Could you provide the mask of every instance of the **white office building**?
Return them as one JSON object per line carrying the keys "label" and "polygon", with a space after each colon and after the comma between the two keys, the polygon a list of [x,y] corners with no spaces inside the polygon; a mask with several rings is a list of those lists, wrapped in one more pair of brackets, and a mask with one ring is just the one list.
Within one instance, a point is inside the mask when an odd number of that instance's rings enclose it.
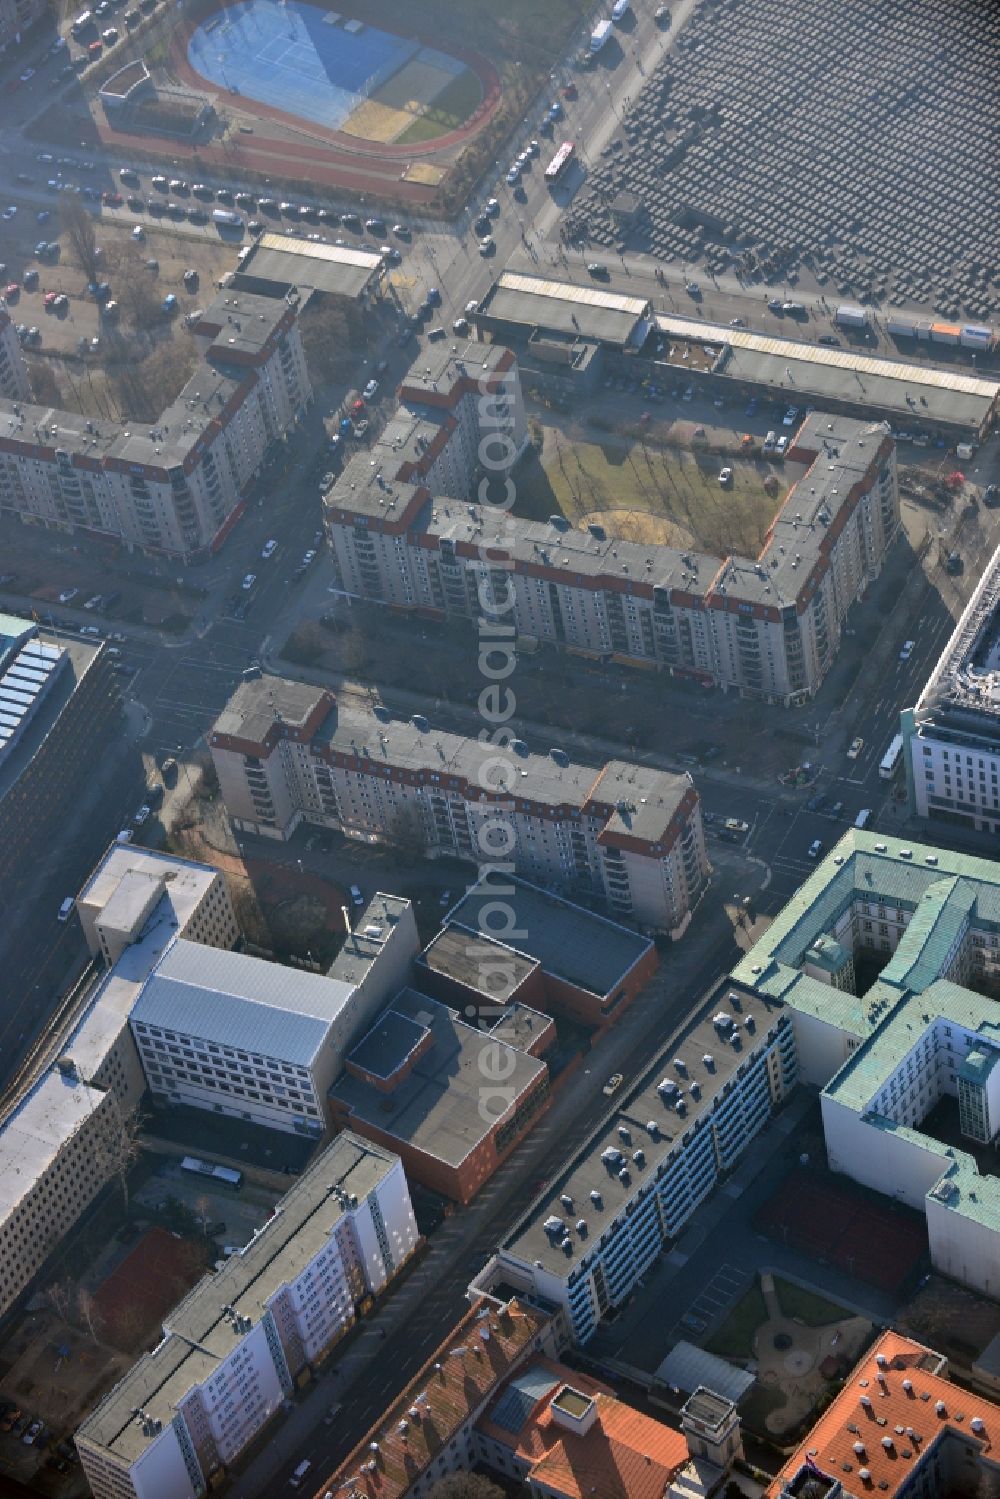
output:
{"label": "white office building", "polygon": [[94,1499],[198,1499],[223,1481],[228,1468],[279,1411],[282,1404],[355,1322],[361,1302],[382,1293],[413,1253],[419,1237],[400,1160],[388,1152],[345,1131],[311,1165],[248,1244],[193,1289],[165,1320],[162,1341],[133,1367],[77,1430],[76,1444]]}
{"label": "white office building", "polygon": [[170,943],[144,982],[130,1012],[130,1027],[153,1099],[162,1104],[183,1104],[289,1132],[320,1137],[328,1123],[327,1091],[342,1069],[345,1056],[404,978],[420,945],[410,902],[389,895],[376,896],[329,973],[319,975],[245,954],[213,949],[181,937]]}
{"label": "white office building", "polygon": [[915,708],[903,712],[902,727],[911,811],[927,820],[994,834],[1000,832],[1000,553],[995,552],[920,695]]}
{"label": "white office building", "polygon": [[[1000,1129],[1000,1022],[996,999],[1000,978],[1000,871],[994,862],[855,830],[841,840],[734,971],[734,977],[761,997],[780,995],[794,1027],[802,1079],[819,1088],[829,1164],[834,1169],[925,1214],[932,1261],[938,1271],[991,1297],[1000,1294],[1000,1178],[996,1175],[994,1142]],[[859,974],[878,974],[863,990]]]}
{"label": "white office building", "polygon": [[559,1171],[504,1240],[494,1258],[470,1286],[470,1295],[487,1294],[499,1283],[563,1309],[566,1333],[578,1344],[586,1343],[609,1311],[624,1304],[640,1278],[677,1239],[694,1210],[710,1194],[787,1097],[798,1077],[793,1021],[778,998],[751,994],[734,984],[722,990],[669,1052],[660,1058],[565,1167]]}

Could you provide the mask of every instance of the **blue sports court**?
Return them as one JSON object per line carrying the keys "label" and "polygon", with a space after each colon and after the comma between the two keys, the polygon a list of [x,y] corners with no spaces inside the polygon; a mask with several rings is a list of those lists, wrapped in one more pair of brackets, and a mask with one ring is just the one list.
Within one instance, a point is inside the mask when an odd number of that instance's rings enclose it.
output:
{"label": "blue sports court", "polygon": [[412,60],[425,65],[443,82],[464,69],[462,62],[406,39],[295,0],[242,0],[221,10],[194,30],[188,44],[188,62],[202,77],[222,89],[299,116],[332,130],[340,129],[358,107]]}

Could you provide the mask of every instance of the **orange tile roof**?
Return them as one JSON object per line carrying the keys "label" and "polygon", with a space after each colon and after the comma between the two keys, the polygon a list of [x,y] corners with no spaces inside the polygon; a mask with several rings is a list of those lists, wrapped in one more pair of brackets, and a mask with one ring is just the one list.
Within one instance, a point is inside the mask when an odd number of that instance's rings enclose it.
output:
{"label": "orange tile roof", "polygon": [[785,1487],[803,1467],[811,1466],[831,1478],[836,1478],[850,1495],[895,1496],[945,1435],[958,1436],[990,1456],[991,1465],[1000,1460],[1000,1407],[953,1384],[946,1376],[934,1372],[941,1357],[913,1340],[889,1330],[880,1337],[851,1374],[841,1392],[819,1420],[767,1490],[766,1499],[780,1499]]}
{"label": "orange tile roof", "polygon": [[560,1427],[550,1408],[554,1390],[540,1399],[519,1433],[513,1434],[493,1424],[489,1413],[476,1424],[484,1433],[514,1449],[518,1457],[531,1464],[531,1475],[550,1492],[571,1499],[661,1499],[669,1483],[690,1458],[686,1437],[618,1400],[608,1387],[584,1375],[545,1358],[537,1358],[531,1366],[547,1370],[561,1383],[597,1400],[597,1416],[591,1428],[582,1436]]}
{"label": "orange tile roof", "polygon": [[[351,1492],[368,1499],[393,1499],[404,1494],[452,1437],[489,1399],[502,1381],[531,1356],[534,1341],[551,1320],[550,1315],[514,1299],[502,1311],[480,1298],[343,1463],[318,1486],[317,1499],[331,1490],[336,1493],[352,1478]],[[375,1462],[375,1471],[363,1472],[362,1466]]]}

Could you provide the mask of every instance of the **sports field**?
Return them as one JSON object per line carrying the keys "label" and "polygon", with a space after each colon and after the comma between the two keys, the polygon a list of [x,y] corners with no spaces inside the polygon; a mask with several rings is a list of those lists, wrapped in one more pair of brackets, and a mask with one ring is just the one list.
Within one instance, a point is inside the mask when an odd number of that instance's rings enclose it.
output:
{"label": "sports field", "polygon": [[236,4],[214,13],[193,30],[187,44],[187,62],[200,77],[231,95],[361,139],[385,143],[427,141],[460,127],[478,107],[483,96],[479,79],[466,63],[439,49],[299,0],[241,0]]}

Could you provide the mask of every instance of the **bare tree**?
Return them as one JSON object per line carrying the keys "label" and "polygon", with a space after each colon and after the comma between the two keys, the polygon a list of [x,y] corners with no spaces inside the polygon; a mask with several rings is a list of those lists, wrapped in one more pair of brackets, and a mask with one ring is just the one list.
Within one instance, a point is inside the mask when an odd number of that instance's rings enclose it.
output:
{"label": "bare tree", "polygon": [[349,380],[356,361],[357,351],[364,340],[359,314],[353,309],[349,312],[329,298],[324,298],[307,307],[300,323],[302,342],[310,374],[314,382],[338,382]]}
{"label": "bare tree", "polygon": [[389,837],[402,859],[409,863],[418,863],[427,856],[427,839],[418,813],[411,807],[400,807],[395,814],[389,827]]}
{"label": "bare tree", "polygon": [[75,255],[88,279],[95,279],[98,267],[98,261],[95,219],[83,205],[80,198],[73,194],[63,194],[60,201],[60,222]]}
{"label": "bare tree", "polygon": [[138,1138],[144,1121],[138,1108],[125,1115],[117,1105],[105,1115],[102,1128],[94,1139],[94,1161],[110,1177],[117,1176],[121,1187],[124,1210],[128,1213],[129,1203],[129,1175],[141,1149]]}
{"label": "bare tree", "polygon": [[160,296],[148,270],[135,256],[129,256],[122,260],[115,277],[115,294],[122,310],[122,316],[137,330],[144,330],[154,326],[161,316]]}
{"label": "bare tree", "polygon": [[46,363],[40,360],[32,360],[27,363],[28,377],[34,401],[40,405],[62,406],[61,392],[53,369]]}
{"label": "bare tree", "polygon": [[195,1199],[194,1208],[202,1227],[202,1231],[207,1237],[208,1229],[209,1214],[212,1204],[210,1198],[205,1195],[202,1195]]}
{"label": "bare tree", "polygon": [[100,1322],[99,1312],[95,1298],[89,1290],[81,1286],[77,1289],[76,1302],[76,1309],[87,1331],[95,1344],[100,1343],[101,1337],[99,1330]]}
{"label": "bare tree", "polygon": [[67,1277],[63,1280],[54,1282],[47,1288],[45,1293],[50,1303],[58,1316],[63,1322],[69,1322],[74,1305],[75,1297],[73,1284],[71,1278]]}

